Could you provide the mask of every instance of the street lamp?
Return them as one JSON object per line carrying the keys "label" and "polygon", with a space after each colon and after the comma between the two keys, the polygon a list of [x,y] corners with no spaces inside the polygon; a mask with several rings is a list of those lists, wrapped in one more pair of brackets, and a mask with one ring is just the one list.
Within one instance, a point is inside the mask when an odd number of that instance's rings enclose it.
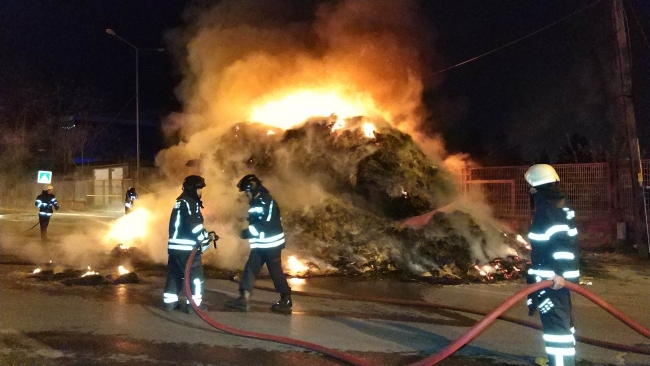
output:
{"label": "street lamp", "polygon": [[136,86],[136,178],[135,182],[138,186],[140,175],[140,141],[139,118],[139,70],[138,65],[139,51],[155,51],[162,52],[166,49],[162,48],[139,48],[134,45],[118,35],[111,29],[106,29],[106,33],[116,37],[127,44],[135,50]]}

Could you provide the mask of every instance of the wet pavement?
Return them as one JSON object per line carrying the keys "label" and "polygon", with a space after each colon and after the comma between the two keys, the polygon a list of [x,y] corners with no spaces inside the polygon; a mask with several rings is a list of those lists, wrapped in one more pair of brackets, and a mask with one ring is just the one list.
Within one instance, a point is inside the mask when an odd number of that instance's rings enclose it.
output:
{"label": "wet pavement", "polygon": [[[276,343],[228,335],[209,326],[196,316],[177,311],[165,312],[160,309],[165,266],[149,265],[138,270],[139,283],[92,286],[67,286],[60,281],[46,281],[30,275],[35,267],[14,245],[25,222],[8,220],[4,215],[0,220],[0,365],[321,365],[338,365],[344,363],[310,351]],[[237,295],[237,284],[226,279],[210,278],[206,280],[205,300],[209,315],[218,322],[241,329],[290,337],[351,353],[376,365],[404,365],[432,354],[457,338],[478,320],[480,316],[448,310],[399,306],[370,302],[294,296],[294,312],[289,316],[274,314],[268,308],[279,297],[274,292],[254,290],[251,313],[230,312],[223,304]],[[488,311],[526,285],[520,282],[442,286],[396,280],[331,277],[292,281],[291,287],[297,291],[427,301]],[[585,271],[593,271],[593,285],[587,287],[647,328],[650,323],[650,265],[619,256],[591,256]],[[440,365],[533,365],[536,357],[543,355],[541,332],[503,321],[497,321],[476,339]],[[573,296],[578,334],[606,341],[650,348],[650,341],[637,334],[578,294]],[[608,364],[617,365],[650,365],[650,356],[618,352],[579,343],[576,348],[582,365]],[[509,311],[507,315],[539,323],[538,317],[528,317],[524,302]],[[61,218],[59,230],[69,230],[74,224]],[[258,285],[273,286],[269,279],[261,279]],[[28,233],[24,237],[32,241],[37,233]],[[55,240],[47,245],[57,246]]]}

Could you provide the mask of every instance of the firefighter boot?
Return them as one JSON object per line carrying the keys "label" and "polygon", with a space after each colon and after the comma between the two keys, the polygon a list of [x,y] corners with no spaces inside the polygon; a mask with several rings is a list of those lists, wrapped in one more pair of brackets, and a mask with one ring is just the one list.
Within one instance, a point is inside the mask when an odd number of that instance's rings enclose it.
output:
{"label": "firefighter boot", "polygon": [[271,306],[271,311],[279,313],[287,314],[291,314],[292,310],[292,304],[291,295],[287,293],[283,294],[281,294],[281,298],[278,302]]}
{"label": "firefighter boot", "polygon": [[240,296],[236,299],[226,302],[226,306],[230,308],[242,311],[249,311],[249,306],[250,292],[245,290],[241,290],[243,291],[240,291]]}

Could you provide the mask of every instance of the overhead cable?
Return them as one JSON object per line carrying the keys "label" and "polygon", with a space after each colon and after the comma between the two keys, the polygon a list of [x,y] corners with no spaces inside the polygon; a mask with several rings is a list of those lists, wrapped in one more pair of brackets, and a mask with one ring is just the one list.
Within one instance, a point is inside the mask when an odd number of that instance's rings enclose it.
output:
{"label": "overhead cable", "polygon": [[528,34],[508,43],[484,53],[464,61],[441,70],[435,72],[426,76],[427,77],[431,77],[444,72],[471,62],[488,55],[505,48],[517,43],[538,33],[542,31],[552,27],[561,22],[601,2],[603,0],[597,0],[592,3],[587,5],[564,17],[533,32]]}

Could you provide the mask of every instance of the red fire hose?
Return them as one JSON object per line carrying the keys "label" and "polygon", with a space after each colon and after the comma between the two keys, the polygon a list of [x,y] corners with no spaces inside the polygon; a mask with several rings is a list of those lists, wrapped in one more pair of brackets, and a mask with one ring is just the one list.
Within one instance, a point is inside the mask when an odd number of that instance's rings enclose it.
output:
{"label": "red fire hose", "polygon": [[[292,291],[292,294],[309,297],[370,302],[408,306],[423,307],[441,309],[485,316],[490,312],[465,307],[449,305],[424,301],[406,300],[386,298],[363,297],[338,294],[327,294],[298,291]],[[618,351],[635,353],[639,354],[650,355],[650,349],[644,347],[608,342],[584,336],[575,335],[576,341],[586,344]],[[506,315],[499,315],[498,319],[506,321],[533,329],[542,330],[542,326],[534,322]],[[275,288],[257,285],[253,288],[268,291],[275,292]]]}
{"label": "red fire hose", "polygon": [[[184,281],[186,295],[191,305],[199,317],[208,324],[215,328],[228,333],[249,338],[265,340],[277,342],[312,350],[356,366],[367,366],[372,365],[366,361],[349,354],[315,344],[285,337],[246,331],[230,327],[217,322],[200,309],[192,299],[190,283],[190,269],[198,248],[197,245],[191,253],[185,268]],[[552,281],[547,280],[529,286],[514,294],[472,327],[459,338],[440,351],[424,359],[408,366],[424,366],[434,365],[452,354],[475,337],[503,313],[516,303],[522,300],[532,293],[552,285]],[[604,309],[646,338],[650,338],[650,331],[638,324],[603,300],[599,298],[594,294],[581,287],[566,281],[565,287],[584,296]]]}

